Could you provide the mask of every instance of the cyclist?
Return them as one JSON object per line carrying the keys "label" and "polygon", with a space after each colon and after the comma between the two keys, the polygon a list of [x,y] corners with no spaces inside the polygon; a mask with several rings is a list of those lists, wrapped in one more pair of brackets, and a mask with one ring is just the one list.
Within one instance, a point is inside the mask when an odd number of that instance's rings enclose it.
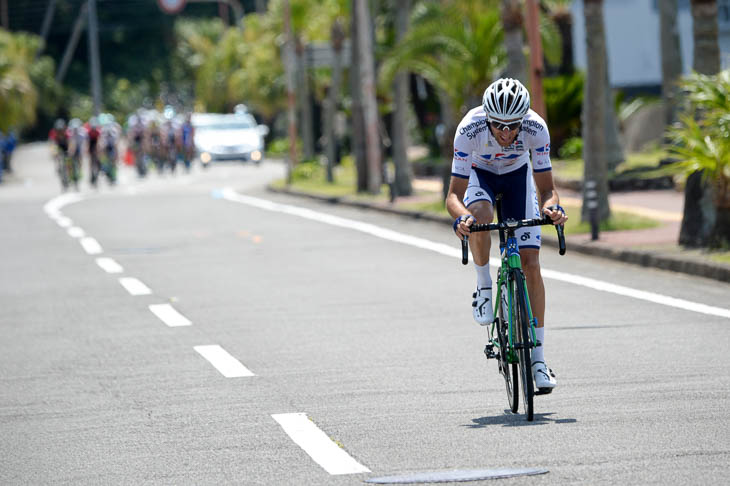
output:
{"label": "cyclist", "polygon": [[100,138],[99,122],[96,117],[92,117],[85,126],[88,142],[88,148],[90,167],[91,184],[95,189],[97,186],[97,182],[99,173],[101,170],[101,165],[99,157],[98,146],[99,136]]}
{"label": "cyclist", "polygon": [[[448,212],[455,218],[454,229],[458,237],[469,236],[477,278],[477,287],[472,301],[474,319],[482,326],[493,322],[492,281],[489,270],[489,256],[491,244],[489,233],[480,232],[470,235],[469,227],[475,223],[483,224],[492,222],[494,217],[494,197],[501,192],[504,218],[525,219],[540,217],[540,211],[551,218],[554,224],[563,224],[568,218],[559,204],[559,197],[553,182],[549,153],[550,143],[548,128],[544,120],[530,108],[530,94],[518,80],[503,78],[494,82],[485,90],[481,105],[470,110],[459,124],[455,136],[451,179],[446,201]],[[553,389],[557,383],[544,358],[544,331],[545,291],[539,265],[539,251],[541,240],[540,227],[529,227],[516,230],[533,315],[537,318],[536,335],[542,346],[533,348],[531,365],[537,389]]]}
{"label": "cyclist", "polygon": [[55,121],[54,126],[49,133],[49,140],[53,142],[54,146],[54,156],[57,171],[61,180],[62,187],[65,191],[69,184],[69,174],[67,161],[69,144],[67,129],[65,120],[60,118]]}

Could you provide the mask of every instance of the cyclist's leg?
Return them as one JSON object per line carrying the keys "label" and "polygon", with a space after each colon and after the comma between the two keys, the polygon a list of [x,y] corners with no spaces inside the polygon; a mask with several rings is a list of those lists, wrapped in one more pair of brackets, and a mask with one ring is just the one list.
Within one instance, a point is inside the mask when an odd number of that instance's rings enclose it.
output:
{"label": "cyclist's leg", "polygon": [[[493,321],[492,282],[489,265],[489,256],[491,245],[491,238],[489,232],[474,232],[470,237],[474,265],[477,275],[477,284],[472,303],[474,319],[481,325],[486,325]],[[464,204],[474,216],[477,223],[483,224],[493,221],[494,213],[492,202],[494,197],[488,181],[488,174],[479,174],[476,170],[472,170],[464,200]]]}

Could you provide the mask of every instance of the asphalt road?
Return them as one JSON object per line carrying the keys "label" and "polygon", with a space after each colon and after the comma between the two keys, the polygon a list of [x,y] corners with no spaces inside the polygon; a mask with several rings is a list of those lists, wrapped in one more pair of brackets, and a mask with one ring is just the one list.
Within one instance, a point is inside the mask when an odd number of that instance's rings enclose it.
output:
{"label": "asphalt road", "polygon": [[15,179],[0,187],[0,336],[0,484],[231,484],[292,485],[359,484],[377,477],[433,471],[543,467],[548,474],[499,480],[505,484],[722,484],[730,472],[730,377],[727,354],[730,343],[730,285],[573,254],[561,257],[550,247],[542,255],[548,291],[546,357],[560,384],[552,395],[537,397],[535,422],[510,413],[497,365],[484,359],[485,330],[472,322],[470,303],[475,273],[460,264],[458,242],[447,226],[266,193],[264,183],[283,174],[283,165],[272,161],[261,166],[219,164],[207,171],[137,180],[127,171],[120,186],[60,197],[45,145],[26,146],[17,154]]}

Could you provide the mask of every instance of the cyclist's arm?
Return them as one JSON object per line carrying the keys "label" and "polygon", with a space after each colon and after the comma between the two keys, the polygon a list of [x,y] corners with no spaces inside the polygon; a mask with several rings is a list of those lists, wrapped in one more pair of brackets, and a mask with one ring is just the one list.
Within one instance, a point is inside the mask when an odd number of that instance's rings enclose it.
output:
{"label": "cyclist's arm", "polygon": [[[453,146],[454,150],[454,156],[452,161],[451,176],[449,187],[446,199],[446,206],[447,210],[454,219],[464,216],[472,216],[471,212],[464,205],[463,200],[468,186],[469,178],[471,171],[471,161],[473,146],[473,141],[465,134],[468,130],[464,128],[464,125],[469,125],[472,121],[468,114],[461,122],[457,128],[454,138]],[[469,234],[469,227],[474,221],[473,217],[469,219],[464,218],[455,228],[458,237],[462,237]]]}
{"label": "cyclist's arm", "polygon": [[553,220],[553,224],[564,224],[568,218],[564,212],[557,210],[548,209],[549,206],[558,205],[560,201],[558,193],[555,187],[552,175],[552,171],[548,170],[546,171],[533,173],[543,213],[548,216]]}

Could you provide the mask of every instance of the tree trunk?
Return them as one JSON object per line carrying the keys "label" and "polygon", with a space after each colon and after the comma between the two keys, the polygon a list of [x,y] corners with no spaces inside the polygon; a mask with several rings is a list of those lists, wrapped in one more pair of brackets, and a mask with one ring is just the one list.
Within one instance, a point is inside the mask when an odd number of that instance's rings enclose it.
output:
{"label": "tree trunk", "polygon": [[304,46],[299,37],[297,35],[296,42],[297,66],[297,101],[299,105],[300,135],[302,139],[302,155],[304,160],[312,160],[314,157],[314,140],[313,123],[312,102],[309,84],[309,78],[308,67],[304,50]]}
{"label": "tree trunk", "polygon": [[[407,113],[409,102],[408,72],[400,72],[394,80],[394,100],[395,108],[392,120],[392,133],[393,137],[392,154],[395,170],[395,183],[397,196],[408,196],[412,194],[412,171],[407,156],[408,141],[407,126]],[[400,41],[405,35],[408,29],[410,10],[410,0],[396,0],[396,20],[395,24],[396,40]]]}
{"label": "tree trunk", "polygon": [[660,15],[660,36],[662,67],[662,91],[664,118],[664,123],[668,127],[676,120],[678,88],[677,83],[682,73],[682,61],[680,47],[680,42],[677,21],[677,0],[658,0]]}
{"label": "tree trunk", "polygon": [[693,22],[693,37],[694,41],[693,60],[693,69],[701,74],[715,74],[719,72],[720,68],[720,58],[718,38],[718,13],[717,0],[691,0],[691,7]]}
{"label": "tree trunk", "polygon": [[456,130],[458,123],[455,119],[456,115],[455,111],[449,102],[446,94],[440,90],[439,95],[442,128],[442,132],[437,134],[442,160],[442,196],[445,201],[450,182],[453,157],[453,143]]}
{"label": "tree trunk", "polygon": [[689,247],[704,247],[708,245],[710,237],[716,218],[712,195],[712,188],[703,175],[703,171],[696,171],[687,178],[685,189],[685,201],[679,239],[679,244]]}
{"label": "tree trunk", "polygon": [[327,182],[334,182],[333,169],[336,162],[338,141],[335,129],[335,117],[337,110],[342,73],[341,60],[341,56],[344,39],[344,31],[338,18],[332,24],[331,35],[331,42],[334,55],[333,60],[331,81],[326,101],[324,126],[325,130],[327,165]]}
{"label": "tree trunk", "polygon": [[[703,179],[701,172],[695,172],[688,177],[685,187],[685,197],[683,218],[680,230],[679,244],[691,247],[709,247],[713,227],[718,219],[716,206],[713,202],[713,189],[711,183]],[[692,0],[691,7],[693,22],[693,38],[694,42],[693,69],[699,73],[709,75],[719,73],[720,63],[718,36],[718,12],[716,0]]]}
{"label": "tree trunk", "polygon": [[507,66],[502,76],[520,80],[524,84],[528,84],[527,73],[527,64],[524,52],[523,27],[524,22],[520,0],[502,0],[501,5],[501,16],[504,32],[504,44],[507,55]]}
{"label": "tree trunk", "polygon": [[352,0],[351,11],[352,11],[351,34],[351,60],[349,73],[350,81],[350,87],[352,102],[352,127],[351,131],[352,145],[352,151],[355,159],[355,163],[357,174],[357,192],[367,192],[368,170],[365,146],[364,124],[362,102],[362,95],[360,87],[360,45],[358,31],[359,27],[358,16],[356,5],[357,0]]}
{"label": "tree trunk", "polygon": [[558,74],[563,75],[571,75],[575,72],[573,46],[573,25],[572,16],[571,11],[567,9],[557,13],[552,17],[557,27],[560,34],[562,46],[561,47],[561,63],[559,69]]}
{"label": "tree trunk", "polygon": [[374,71],[375,67],[373,50],[370,9],[367,0],[355,0],[358,26],[357,33],[360,50],[360,88],[362,95],[363,116],[365,128],[365,147],[368,170],[367,187],[369,193],[378,194],[382,185],[381,148],[378,126],[378,115],[376,98],[375,75]]}
{"label": "tree trunk", "polygon": [[625,160],[623,149],[619,136],[618,121],[615,108],[614,94],[610,84],[608,69],[606,69],[605,94],[605,106],[604,115],[606,118],[604,127],[606,131],[605,137],[607,165],[609,172],[614,172],[617,166]]}
{"label": "tree trunk", "polygon": [[584,10],[586,33],[586,48],[587,64],[583,110],[584,166],[583,203],[581,217],[583,221],[588,221],[590,217],[589,207],[586,195],[589,182],[594,182],[597,193],[598,207],[598,220],[603,221],[610,217],[608,193],[606,145],[606,115],[607,67],[603,13],[603,0],[584,0]]}

